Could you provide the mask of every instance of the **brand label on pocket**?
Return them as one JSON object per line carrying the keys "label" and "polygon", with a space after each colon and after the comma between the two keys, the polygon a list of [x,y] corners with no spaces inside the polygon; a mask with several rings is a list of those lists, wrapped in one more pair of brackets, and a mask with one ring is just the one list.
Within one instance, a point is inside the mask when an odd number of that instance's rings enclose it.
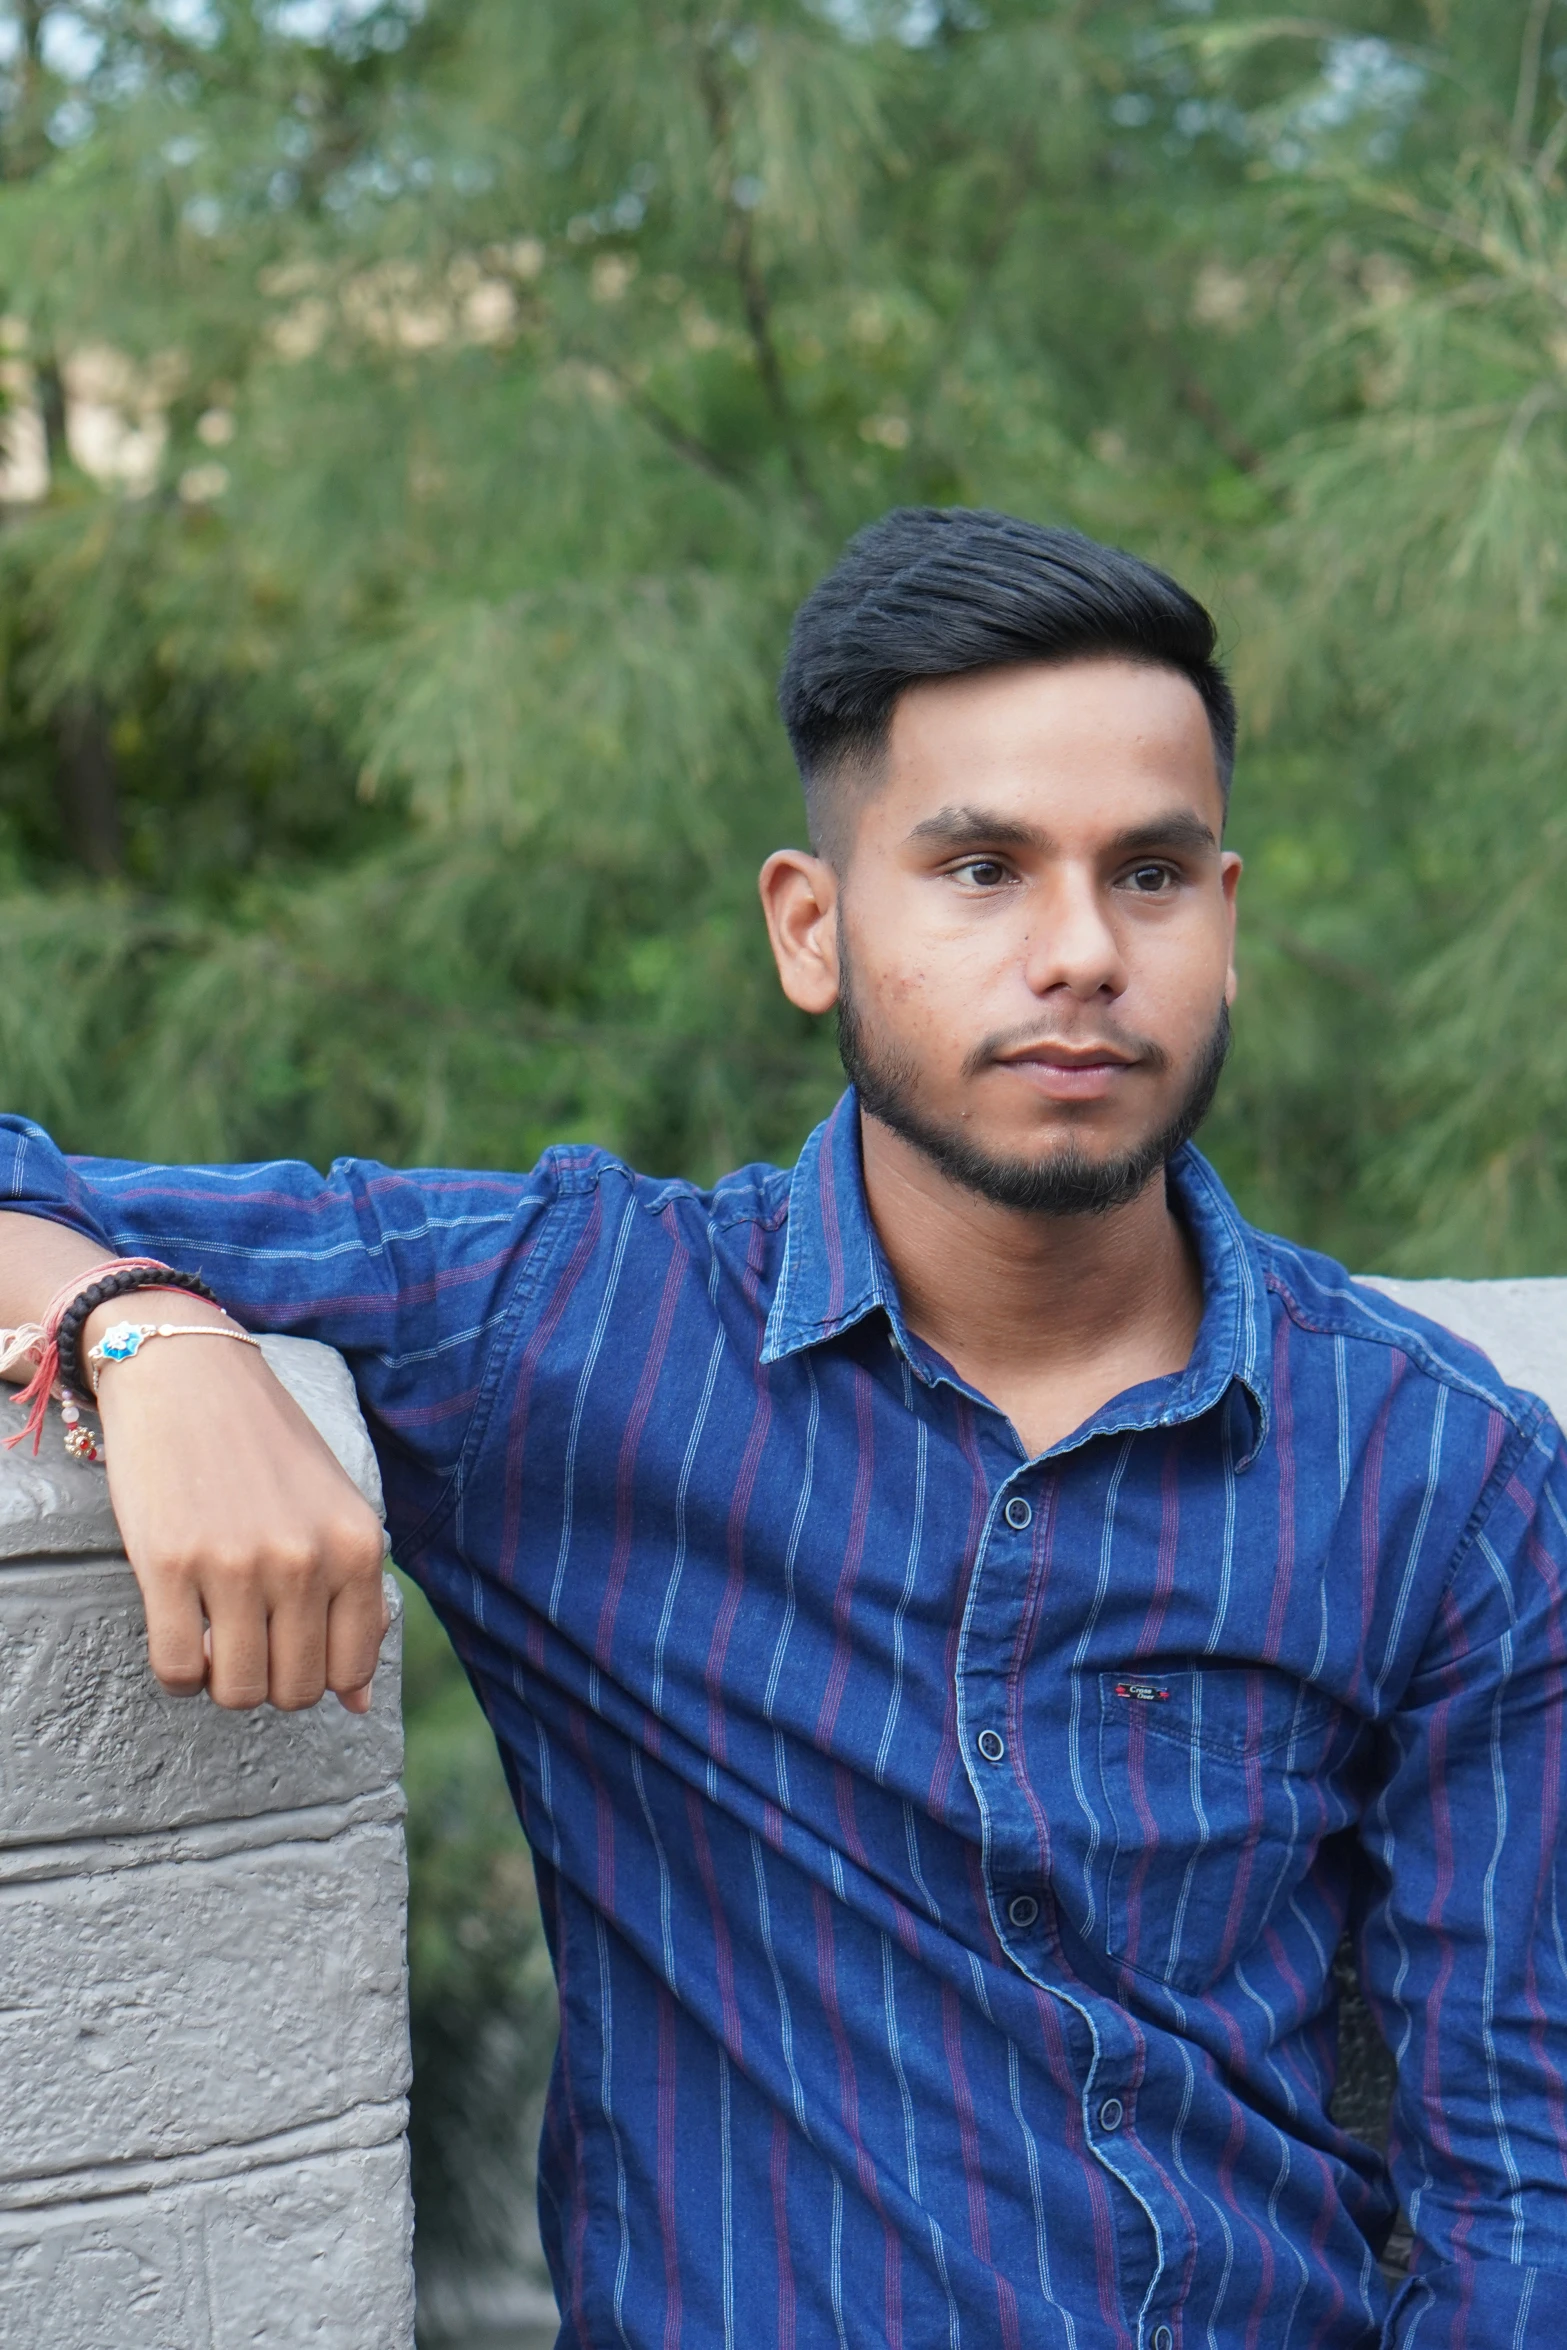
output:
{"label": "brand label on pocket", "polygon": [[1114,1693],[1118,1698],[1140,1702],[1169,1702],[1171,1690],[1147,1679],[1131,1678],[1114,1683]]}

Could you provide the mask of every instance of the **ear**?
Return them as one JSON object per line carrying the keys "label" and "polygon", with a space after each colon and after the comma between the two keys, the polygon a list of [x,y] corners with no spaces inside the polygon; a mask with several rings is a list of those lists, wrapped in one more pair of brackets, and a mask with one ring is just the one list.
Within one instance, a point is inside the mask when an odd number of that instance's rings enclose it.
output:
{"label": "ear", "polygon": [[830,1010],[837,1000],[839,975],[836,915],[839,879],[827,861],[803,851],[781,849],[767,858],[759,877],[759,891],[781,985],[789,1001],[807,1012],[818,1014]]}
{"label": "ear", "polygon": [[1235,962],[1235,952],[1237,917],[1237,896],[1243,865],[1241,857],[1233,851],[1223,851],[1220,858],[1221,883],[1226,909],[1229,957],[1225,989],[1225,1003],[1233,1006],[1238,990],[1238,979]]}

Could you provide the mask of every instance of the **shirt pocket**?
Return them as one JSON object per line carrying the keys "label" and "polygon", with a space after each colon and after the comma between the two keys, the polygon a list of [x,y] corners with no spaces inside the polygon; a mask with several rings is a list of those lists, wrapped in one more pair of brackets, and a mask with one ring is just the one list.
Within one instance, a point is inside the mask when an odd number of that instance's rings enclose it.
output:
{"label": "shirt pocket", "polygon": [[1101,1675],[1098,1757],[1106,1830],[1101,1876],[1103,1944],[1110,1958],[1174,1989],[1205,1992],[1245,1956],[1309,1868],[1330,1814],[1321,1779],[1340,1710],[1331,1699],[1274,1668],[1225,1666],[1167,1672],[1132,1670]]}

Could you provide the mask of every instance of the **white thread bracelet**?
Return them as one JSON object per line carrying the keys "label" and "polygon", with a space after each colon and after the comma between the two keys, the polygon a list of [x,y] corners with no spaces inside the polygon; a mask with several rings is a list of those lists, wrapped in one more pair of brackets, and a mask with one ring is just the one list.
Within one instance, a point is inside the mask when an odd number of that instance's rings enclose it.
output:
{"label": "white thread bracelet", "polygon": [[259,1340],[252,1334],[230,1326],[203,1323],[159,1324],[121,1322],[111,1325],[85,1356],[94,1396],[98,1393],[104,1365],[131,1360],[149,1341],[188,1335],[225,1339],[259,1348]]}

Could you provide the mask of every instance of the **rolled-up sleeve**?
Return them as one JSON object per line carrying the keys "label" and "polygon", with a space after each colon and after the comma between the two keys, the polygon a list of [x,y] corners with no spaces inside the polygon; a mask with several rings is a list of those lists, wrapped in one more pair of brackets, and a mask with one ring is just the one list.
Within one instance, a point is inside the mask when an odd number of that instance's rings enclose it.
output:
{"label": "rolled-up sleeve", "polygon": [[379,1452],[392,1447],[416,1476],[425,1498],[456,1466],[495,1348],[555,1196],[549,1160],[529,1176],[394,1169],[369,1161],[341,1159],[325,1175],[295,1160],[224,1166],[168,1166],[64,1155],[40,1127],[18,1116],[0,1117],[0,1205],[70,1226],[109,1255],[141,1253],[203,1275],[235,1318],[251,1328],[325,1341],[347,1357]]}
{"label": "rolled-up sleeve", "polygon": [[1388,1773],[1366,1839],[1384,1889],[1367,1918],[1361,1957],[1368,1996],[1399,2066],[1391,2153],[1395,2178],[1416,2239],[1411,2273],[1390,2317],[1387,2341],[1424,2350],[1556,2350],[1567,2328],[1567,1960],[1563,1939],[1562,1867],[1567,1459],[1560,1434],[1541,1406],[1499,1458],[1453,1563],[1422,1659],[1391,1728]]}

